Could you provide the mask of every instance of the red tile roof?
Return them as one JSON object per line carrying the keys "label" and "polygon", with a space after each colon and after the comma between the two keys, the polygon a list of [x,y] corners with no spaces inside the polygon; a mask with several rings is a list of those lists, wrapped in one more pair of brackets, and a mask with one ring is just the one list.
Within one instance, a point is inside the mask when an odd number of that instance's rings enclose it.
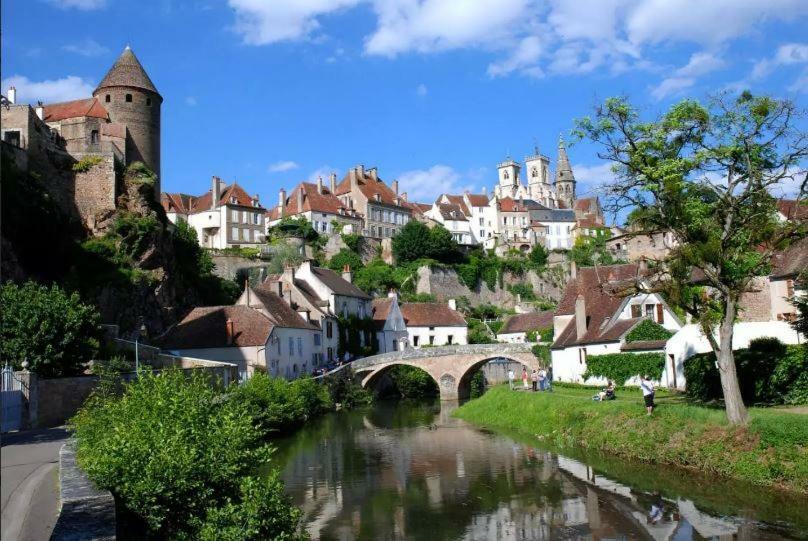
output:
{"label": "red tile roof", "polygon": [[447,304],[441,303],[406,303],[399,306],[405,321],[406,325],[415,327],[432,326],[436,327],[441,326],[467,326],[466,322],[462,315],[458,312],[450,309]]}
{"label": "red tile roof", "polygon": [[521,201],[510,198],[504,198],[499,200],[499,207],[500,211],[505,212],[526,212],[527,210],[525,206]]}
{"label": "red tile roof", "polygon": [[[206,193],[200,196],[192,196],[185,194],[173,193],[161,193],[161,202],[164,208],[168,212],[176,212],[176,210],[169,210],[169,207],[180,208],[184,208],[186,213],[197,213],[211,210],[212,191],[208,190]],[[260,204],[257,207],[253,205],[253,199],[238,183],[234,183],[223,187],[219,201],[219,206],[233,204],[252,208],[260,212],[266,211]],[[236,203],[231,203],[231,197],[236,197]]]}
{"label": "red tile roof", "polygon": [[[343,215],[349,217],[361,218],[361,215],[354,210],[346,207],[338,197],[331,193],[330,189],[324,186],[322,193],[318,192],[317,184],[313,183],[299,183],[286,199],[284,205],[284,216],[290,216],[309,211],[339,215]],[[279,207],[276,206],[268,212],[272,220],[280,218]],[[303,209],[298,209],[298,192],[303,191]]]}
{"label": "red tile roof", "polygon": [[182,214],[189,214],[193,203],[194,197],[188,194],[174,193],[169,193],[163,192],[161,195],[161,204],[166,212],[174,212]]}
{"label": "red tile roof", "polygon": [[488,206],[490,200],[488,196],[484,194],[467,194],[468,199],[470,204],[474,207],[483,207]]}
{"label": "red tile roof", "polygon": [[[351,177],[355,174],[358,190],[371,202],[376,202],[377,194],[380,202],[387,205],[395,206],[399,206],[410,210],[411,206],[405,204],[404,200],[399,196],[379,178],[375,180],[366,172],[360,176],[357,170],[353,169],[346,175],[336,188],[335,194],[339,196],[351,192]],[[400,206],[396,202],[397,198],[401,201]]]}
{"label": "red tile roof", "polygon": [[504,323],[498,334],[520,333],[552,327],[553,323],[553,312],[548,310],[540,312],[532,312],[510,316]]}
{"label": "red tile roof", "polygon": [[463,195],[457,195],[443,194],[450,204],[458,207],[463,214],[468,215],[471,213],[466,203]]}
{"label": "red tile roof", "polygon": [[107,111],[103,105],[95,98],[87,98],[60,103],[48,104],[44,106],[44,122],[54,122],[70,118],[87,117],[99,118],[108,120],[109,116]]}
{"label": "red tile roof", "polygon": [[[185,349],[260,346],[266,344],[273,326],[269,318],[253,308],[238,305],[232,306],[196,307],[160,340],[162,347],[168,349]],[[226,325],[227,320],[232,320],[234,333],[232,343],[228,344]]]}
{"label": "red tile roof", "polygon": [[784,200],[777,200],[777,210],[781,213],[789,220],[808,220],[808,203],[803,202],[799,203],[795,200]]}
{"label": "red tile roof", "polygon": [[438,210],[444,220],[463,221],[468,221],[465,213],[460,205],[455,204],[437,203]]}
{"label": "red tile roof", "polygon": [[380,298],[372,300],[372,317],[376,327],[381,330],[385,325],[391,309],[394,299],[387,297],[385,298]]}

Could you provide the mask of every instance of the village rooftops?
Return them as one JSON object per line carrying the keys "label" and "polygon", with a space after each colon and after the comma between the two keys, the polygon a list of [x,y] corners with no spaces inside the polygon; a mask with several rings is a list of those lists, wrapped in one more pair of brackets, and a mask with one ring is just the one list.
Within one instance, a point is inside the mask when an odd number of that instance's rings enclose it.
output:
{"label": "village rooftops", "polygon": [[[187,214],[194,214],[211,210],[212,189],[200,196],[193,196],[177,193],[161,193],[161,203],[166,212],[179,212]],[[251,208],[263,213],[265,210],[258,201],[258,196],[251,196],[236,182],[223,187],[216,207],[231,205]]]}
{"label": "village rooftops", "polygon": [[466,194],[468,200],[472,207],[487,207],[489,203],[490,199],[487,195],[483,194]]}
{"label": "village rooftops", "polygon": [[64,102],[43,105],[43,118],[45,122],[54,122],[70,118],[91,117],[109,120],[109,113],[97,98],[88,98],[75,100]]}
{"label": "village rooftops", "polygon": [[553,326],[553,311],[532,312],[510,316],[504,323],[498,334],[504,334],[519,333],[548,328]]}
{"label": "village rooftops", "polygon": [[384,183],[382,179],[376,176],[375,169],[366,170],[362,167],[358,167],[350,170],[343,179],[337,186],[334,193],[339,196],[351,193],[354,183],[359,191],[364,195],[368,202],[406,208],[410,210],[411,206],[406,205],[406,197],[398,194],[392,189]]}
{"label": "village rooftops", "polygon": [[[228,306],[199,307],[192,310],[160,340],[160,345],[166,349],[193,349],[260,346],[266,343],[273,327],[271,320],[260,312],[247,306]],[[228,322],[232,323],[231,331],[228,330]]]}
{"label": "village rooftops", "polygon": [[390,310],[395,299],[388,297],[384,298],[377,298],[372,301],[372,318],[377,329],[382,330],[385,325],[390,312]]}
{"label": "village rooftops", "polygon": [[[267,217],[271,220],[277,220],[284,216],[291,216],[306,212],[316,212],[358,218],[362,216],[354,210],[345,206],[336,195],[331,192],[329,188],[313,183],[303,183],[297,185],[293,191],[285,199],[283,208],[276,206],[267,211]],[[299,207],[302,199],[302,208]]]}
{"label": "village rooftops", "polygon": [[406,303],[401,305],[400,309],[406,325],[409,327],[435,327],[458,326],[464,327],[468,325],[462,315],[458,312],[449,308],[448,304],[440,303],[430,303]]}
{"label": "village rooftops", "polygon": [[312,266],[311,269],[312,274],[317,278],[336,295],[355,297],[365,299],[370,299],[370,296],[355,285],[345,279],[334,271],[325,268]]}
{"label": "village rooftops", "polygon": [[438,198],[437,202],[440,206],[441,202],[440,200],[444,197],[448,200],[448,204],[457,206],[462,213],[466,215],[470,215],[470,211],[466,203],[463,195],[441,194],[443,195]]}
{"label": "village rooftops", "polygon": [[468,221],[468,220],[461,206],[456,204],[437,203],[438,210],[444,220],[461,221]]}

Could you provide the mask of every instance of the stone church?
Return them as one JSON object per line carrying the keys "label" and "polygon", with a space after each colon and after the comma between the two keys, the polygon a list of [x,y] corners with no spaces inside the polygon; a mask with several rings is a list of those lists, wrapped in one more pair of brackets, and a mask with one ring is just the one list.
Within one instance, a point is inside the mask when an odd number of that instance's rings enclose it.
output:
{"label": "stone church", "polygon": [[576,199],[576,181],[569,160],[563,140],[559,141],[555,178],[552,184],[550,180],[549,158],[535,149],[533,154],[525,158],[525,167],[528,184],[524,184],[520,176],[521,168],[519,164],[509,158],[497,165],[498,183],[495,187],[495,195],[497,199],[532,200],[550,209],[573,209]]}

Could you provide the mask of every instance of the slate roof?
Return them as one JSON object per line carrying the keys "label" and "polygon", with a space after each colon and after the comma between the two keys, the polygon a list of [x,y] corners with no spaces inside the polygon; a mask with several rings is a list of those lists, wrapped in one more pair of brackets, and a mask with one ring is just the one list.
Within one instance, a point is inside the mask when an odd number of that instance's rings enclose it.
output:
{"label": "slate roof", "polygon": [[463,221],[468,221],[464,212],[460,205],[454,204],[438,203],[437,206],[441,215],[444,220]]}
{"label": "slate roof", "polygon": [[270,283],[265,282],[262,284],[250,290],[257,302],[253,302],[252,297],[250,300],[252,306],[260,305],[268,312],[267,316],[273,326],[285,328],[293,328],[315,330],[319,328],[308,322],[283,299],[270,289]]}
{"label": "slate roof", "polygon": [[109,120],[108,112],[98,99],[90,97],[82,99],[44,105],[43,110],[44,122],[54,122],[70,118],[91,117]]}
{"label": "slate roof", "polygon": [[510,316],[504,323],[498,334],[519,333],[542,329],[553,326],[553,311],[542,311],[540,312],[532,312]]}
{"label": "slate roof", "polygon": [[338,295],[349,296],[365,299],[370,299],[371,297],[355,285],[342,278],[342,276],[331,270],[326,268],[316,267],[311,266],[312,273],[320,280],[334,293]]}
{"label": "slate roof", "polygon": [[95,90],[94,95],[104,88],[121,86],[141,89],[153,92],[159,96],[159,93],[151,80],[132,50],[127,46]]}
{"label": "slate roof", "polygon": [[645,351],[664,350],[668,340],[649,340],[647,341],[642,341],[628,342],[621,345],[621,351]]}
{"label": "slate roof", "polygon": [[[161,346],[167,349],[185,349],[260,346],[265,344],[273,328],[272,321],[260,312],[247,306],[240,305],[228,306],[199,307],[192,310],[160,340]],[[228,319],[233,320],[234,330],[233,344],[227,344],[226,323]]]}
{"label": "slate roof", "polygon": [[394,299],[388,297],[386,298],[377,298],[372,301],[372,317],[375,325],[379,330],[383,329],[389,315]]}
{"label": "slate roof", "polygon": [[400,306],[401,312],[407,326],[418,327],[460,326],[464,327],[468,325],[462,315],[458,312],[449,308],[447,304],[441,303],[405,303]]}

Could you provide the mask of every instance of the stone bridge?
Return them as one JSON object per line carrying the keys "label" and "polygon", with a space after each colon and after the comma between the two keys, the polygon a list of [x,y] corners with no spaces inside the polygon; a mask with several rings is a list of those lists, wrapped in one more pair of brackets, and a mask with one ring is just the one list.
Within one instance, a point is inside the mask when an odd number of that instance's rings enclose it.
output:
{"label": "stone bridge", "polygon": [[469,397],[470,381],[475,371],[488,362],[497,359],[511,360],[527,367],[528,371],[539,368],[539,362],[530,350],[533,344],[527,343],[523,344],[499,343],[444,346],[431,348],[409,349],[366,357],[352,362],[351,366],[354,372],[361,377],[363,387],[372,387],[387,370],[396,365],[405,365],[414,366],[424,370],[433,378],[439,387],[441,400],[455,400]]}

